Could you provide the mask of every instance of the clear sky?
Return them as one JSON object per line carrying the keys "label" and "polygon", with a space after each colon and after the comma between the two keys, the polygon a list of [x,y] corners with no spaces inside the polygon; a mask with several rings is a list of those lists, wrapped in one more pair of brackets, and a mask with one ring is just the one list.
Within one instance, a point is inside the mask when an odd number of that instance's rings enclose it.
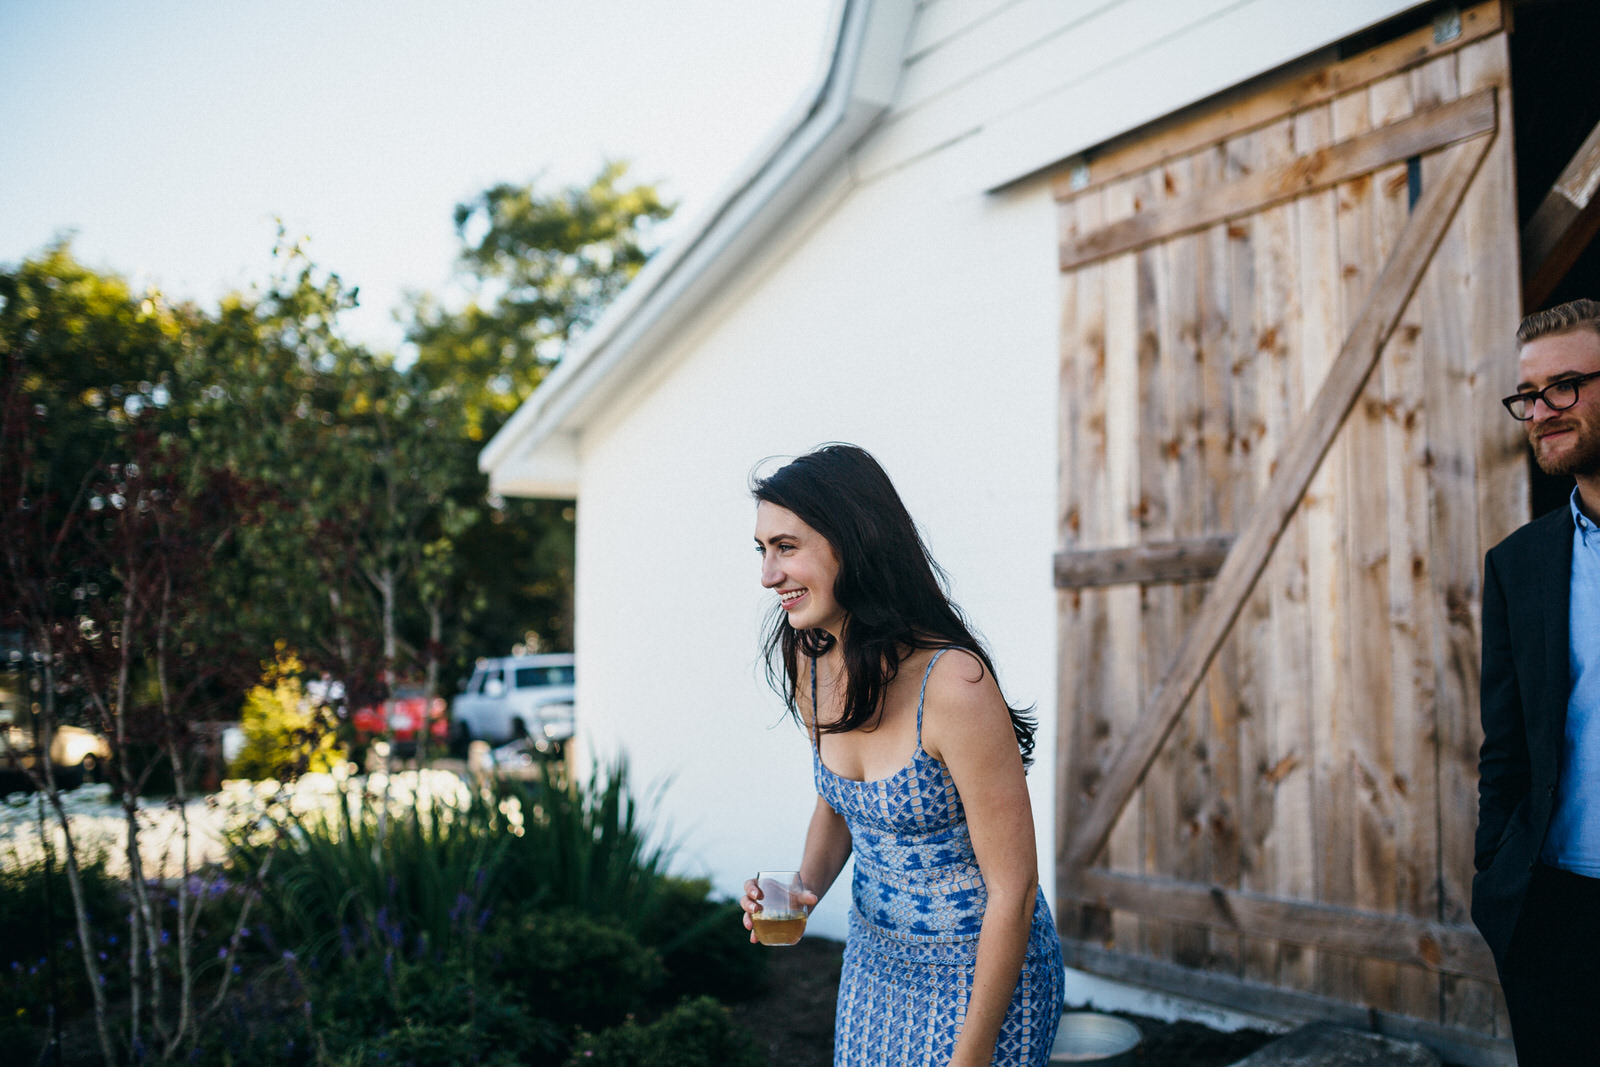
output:
{"label": "clear sky", "polygon": [[0,0],[0,263],[13,264],[69,229],[80,260],[210,306],[222,293],[268,279],[277,218],[308,243],[313,261],[361,288],[361,306],[343,322],[347,335],[380,348],[397,349],[402,329],[392,316],[406,290],[444,290],[457,247],[452,207],[494,183],[539,180],[545,189],[588,180],[606,158],[631,160],[635,179],[653,181],[680,206],[677,224],[706,208],[722,187],[818,85],[831,41],[836,0],[253,0]]}

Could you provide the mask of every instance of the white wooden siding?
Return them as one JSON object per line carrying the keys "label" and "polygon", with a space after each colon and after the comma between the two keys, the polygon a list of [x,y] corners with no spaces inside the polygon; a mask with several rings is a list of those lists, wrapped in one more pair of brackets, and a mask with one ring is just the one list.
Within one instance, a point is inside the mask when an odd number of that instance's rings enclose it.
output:
{"label": "white wooden siding", "polygon": [[870,178],[950,145],[964,144],[970,183],[980,189],[996,188],[1255,76],[1309,54],[1416,5],[1415,0],[1207,0],[1023,0],[999,6],[979,0],[934,0],[919,7],[894,109],[859,155],[858,173]]}

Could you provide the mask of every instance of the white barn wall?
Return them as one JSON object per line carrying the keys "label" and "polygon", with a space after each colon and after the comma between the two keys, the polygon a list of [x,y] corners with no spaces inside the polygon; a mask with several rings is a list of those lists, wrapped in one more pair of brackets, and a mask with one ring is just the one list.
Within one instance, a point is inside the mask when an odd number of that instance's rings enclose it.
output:
{"label": "white barn wall", "polygon": [[[986,190],[1414,6],[1397,0],[1197,0],[1016,0],[929,0],[917,8],[897,103],[823,194],[784,225],[778,240],[680,334],[621,399],[578,427],[577,653],[579,657],[580,759],[626,751],[639,786],[669,779],[658,820],[679,843],[677,870],[706,876],[727,896],[758,866],[797,863],[813,798],[808,745],[763,681],[756,652],[769,594],[759,588],[746,479],[757,460],[841,438],[869,447],[884,462],[954,583],[953,594],[992,646],[1008,697],[1037,705],[1041,728],[1031,781],[1042,882],[1053,893],[1055,720],[1055,623],[1057,328],[1056,216],[1045,181],[1022,181],[995,195]],[[816,932],[842,937],[847,893],[842,882],[812,922]],[[1219,25],[1232,37],[1233,59],[1217,57]]]}
{"label": "white barn wall", "polygon": [[[862,444],[882,459],[954,582],[954,594],[991,643],[1009,696],[1039,706],[1039,760],[1031,776],[1043,871],[1051,867],[1055,594],[1050,581],[1055,524],[1055,315],[1007,314],[1007,307],[1049,308],[1054,301],[1053,213],[1042,196],[940,202],[919,175],[910,173],[857,190],[709,325],[650,391],[584,434],[578,513],[577,646],[583,662],[579,696],[586,747],[597,755],[625,748],[640,782],[675,776],[663,806],[682,839],[681,869],[709,875],[728,894],[757,866],[797,862],[813,800],[808,746],[760,675],[757,653],[760,620],[772,596],[759,586],[747,476],[758,460],[840,438]],[[842,937],[845,893],[836,893],[813,922],[819,931]]]}

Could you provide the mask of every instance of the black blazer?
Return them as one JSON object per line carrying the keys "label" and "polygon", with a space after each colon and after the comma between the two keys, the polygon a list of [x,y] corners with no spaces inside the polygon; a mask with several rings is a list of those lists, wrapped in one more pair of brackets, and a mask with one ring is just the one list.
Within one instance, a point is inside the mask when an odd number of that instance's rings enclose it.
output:
{"label": "black blazer", "polygon": [[1479,762],[1479,818],[1475,841],[1472,918],[1502,966],[1533,868],[1548,829],[1557,787],[1570,692],[1569,617],[1573,524],[1570,507],[1564,506],[1519,529],[1487,553],[1484,570],[1480,707],[1484,736]]}

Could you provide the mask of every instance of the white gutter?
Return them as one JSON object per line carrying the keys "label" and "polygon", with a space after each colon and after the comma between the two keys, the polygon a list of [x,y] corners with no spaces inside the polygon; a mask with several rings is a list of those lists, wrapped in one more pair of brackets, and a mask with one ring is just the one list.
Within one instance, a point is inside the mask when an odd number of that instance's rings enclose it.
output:
{"label": "white gutter", "polygon": [[799,113],[797,123],[681,239],[652,258],[607,312],[562,360],[479,454],[479,468],[490,475],[491,491],[520,496],[574,497],[577,490],[577,436],[584,422],[663,348],[671,333],[704,305],[823,177],[836,167],[891,104],[915,7],[915,0],[843,0],[833,55],[815,100]]}

